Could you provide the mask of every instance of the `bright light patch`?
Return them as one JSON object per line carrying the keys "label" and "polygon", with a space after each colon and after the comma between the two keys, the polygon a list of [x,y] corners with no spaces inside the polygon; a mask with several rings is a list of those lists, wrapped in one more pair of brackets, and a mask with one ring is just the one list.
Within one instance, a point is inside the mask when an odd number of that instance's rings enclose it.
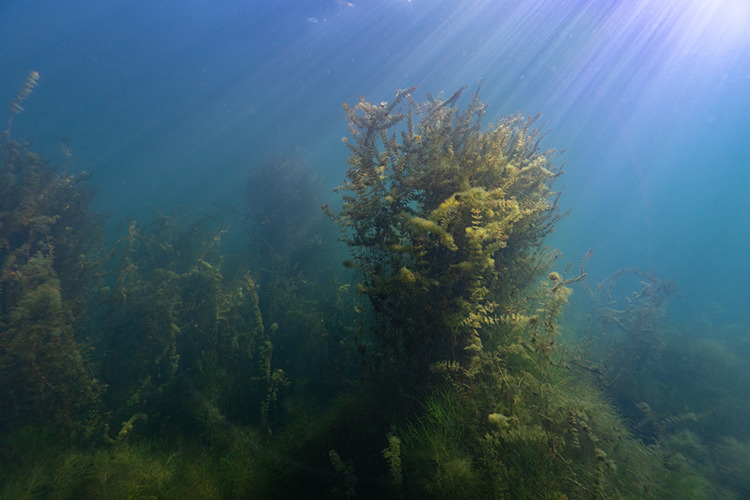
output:
{"label": "bright light patch", "polygon": [[678,14],[675,24],[672,28],[672,32],[678,37],[679,47],[684,55],[694,55],[702,57],[720,56],[729,51],[744,47],[750,40],[750,3],[746,0],[693,0],[689,2],[674,0],[663,4],[670,10]]}

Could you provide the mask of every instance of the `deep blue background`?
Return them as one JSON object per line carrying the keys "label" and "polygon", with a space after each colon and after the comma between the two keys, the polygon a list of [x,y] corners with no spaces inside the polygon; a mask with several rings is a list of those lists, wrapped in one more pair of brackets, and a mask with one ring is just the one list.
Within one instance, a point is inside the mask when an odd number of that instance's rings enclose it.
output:
{"label": "deep blue background", "polygon": [[683,296],[672,305],[673,318],[690,325],[744,324],[747,320],[750,295],[750,168],[750,7],[744,0],[561,1],[362,0],[358,1],[120,0],[4,0],[0,5],[0,98],[11,101],[31,69],[40,72],[40,84],[13,123],[13,137],[33,140],[35,149],[64,165],[59,140],[69,136],[74,155],[71,171],[95,171],[94,183],[101,191],[96,203],[113,215],[112,221],[148,216],[147,203],[166,211],[177,205],[200,212],[215,204],[239,204],[249,170],[265,158],[287,155],[311,165],[331,189],[344,179],[347,151],[339,139],[348,133],[341,101],[356,102],[360,93],[373,102],[392,99],[395,89],[418,85],[417,98],[483,82],[482,99],[490,105],[487,122],[507,113],[541,114],[550,132],[544,145],[565,150],[562,207],[573,210],[550,240],[576,268],[589,248],[596,252],[587,265],[592,284],[620,268],[637,266],[679,283]]}

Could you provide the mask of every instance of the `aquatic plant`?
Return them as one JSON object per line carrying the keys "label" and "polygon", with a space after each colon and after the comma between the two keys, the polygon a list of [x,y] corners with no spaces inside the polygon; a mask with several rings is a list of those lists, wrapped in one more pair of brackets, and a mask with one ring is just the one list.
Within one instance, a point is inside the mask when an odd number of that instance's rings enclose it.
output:
{"label": "aquatic plant", "polygon": [[[618,270],[593,287],[585,286],[594,302],[594,308],[586,326],[590,342],[590,349],[585,360],[573,358],[572,363],[593,376],[599,385],[613,397],[624,414],[636,425],[635,429],[643,440],[659,442],[665,438],[667,427],[674,427],[678,420],[695,420],[695,415],[685,410],[688,406],[676,405],[670,410],[664,411],[671,398],[670,391],[662,384],[663,358],[665,346],[662,323],[668,301],[677,294],[678,289],[675,283],[660,280],[654,275],[635,268]],[[630,283],[629,279],[639,279],[635,289],[623,297],[619,290],[626,290]],[[664,393],[661,397],[651,397],[660,391]]]}
{"label": "aquatic plant", "polygon": [[0,332],[0,397],[3,407],[0,429],[11,429],[30,422],[45,423],[56,422],[63,427],[86,427],[101,388],[91,370],[86,349],[74,329],[86,311],[84,295],[90,282],[94,278],[97,260],[95,251],[101,232],[101,218],[88,210],[94,191],[86,185],[87,176],[62,176],[40,156],[29,151],[26,145],[12,141],[5,135],[0,146]]}
{"label": "aquatic plant", "polygon": [[640,439],[662,452],[664,465],[676,475],[698,472],[703,476],[705,498],[741,498],[748,492],[748,483],[738,471],[745,470],[742,453],[750,433],[745,417],[750,409],[750,405],[745,394],[750,378],[747,362],[748,349],[745,341],[735,332],[728,334],[720,329],[694,325],[690,327],[667,321],[667,304],[677,293],[677,285],[640,270],[631,268],[617,271],[589,290],[595,306],[586,326],[584,357],[571,358],[571,364],[590,376],[626,418],[632,432]]}
{"label": "aquatic plant", "polygon": [[113,446],[80,448],[66,445],[52,430],[30,426],[14,434],[3,436],[3,445],[0,450],[0,496],[19,500],[47,498],[269,498],[273,490],[265,492],[258,487],[258,477],[262,475],[264,464],[244,439],[238,439],[226,447],[216,448],[182,440],[134,439]]}
{"label": "aquatic plant", "polygon": [[261,307],[264,316],[274,318],[277,329],[274,340],[275,347],[285,353],[276,364],[296,380],[295,389],[308,399],[314,390],[324,401],[349,370],[346,365],[357,365],[343,358],[357,358],[347,352],[353,350],[352,333],[357,321],[354,305],[358,297],[349,291],[349,281],[337,265],[346,248],[336,241],[337,230],[319,208],[323,202],[324,187],[314,171],[301,161],[287,158],[277,158],[255,165],[249,173],[244,207],[248,245],[247,260],[263,293]]}
{"label": "aquatic plant", "polygon": [[[463,92],[417,104],[409,91],[400,91],[392,103],[346,105],[353,136],[341,211],[326,210],[341,228],[352,255],[341,272],[359,272],[359,285],[350,287],[328,263],[335,251],[317,236],[320,220],[307,210],[321,200],[297,166],[280,163],[257,171],[246,204],[256,223],[247,231],[259,273],[228,265],[221,247],[224,230],[211,215],[197,219],[158,213],[148,225],[132,222],[109,256],[105,278],[97,273],[95,240],[101,220],[87,210],[92,194],[81,178],[51,174],[43,161],[5,136],[0,221],[0,324],[4,343],[0,345],[0,401],[12,403],[1,428],[5,446],[0,447],[0,495],[10,497],[277,497],[294,495],[381,498],[712,498],[706,481],[696,475],[688,450],[700,450],[704,457],[730,457],[735,463],[706,471],[743,495],[748,489],[741,470],[749,457],[747,439],[739,436],[709,451],[696,433],[684,431],[691,413],[666,416],[653,404],[639,406],[658,433],[659,446],[645,446],[635,440],[606,399],[590,385],[574,379],[569,359],[559,353],[559,319],[575,284],[585,278],[586,255],[578,272],[569,277],[550,269],[557,255],[542,243],[560,217],[552,184],[560,171],[552,151],[541,151],[536,118],[506,117],[484,131],[480,123],[485,109],[475,94],[463,111],[457,106]],[[639,296],[656,307],[615,318],[631,330],[641,359],[653,361],[651,333],[665,289],[654,285]],[[80,421],[91,410],[99,410],[107,424],[97,426],[95,446],[73,450],[48,431],[51,424]],[[94,379],[79,336],[95,345],[96,368],[109,387],[97,406],[102,385]],[[351,353],[358,341],[367,376],[353,383]],[[272,194],[283,194],[298,174],[303,181],[288,193],[293,203],[282,205]],[[300,382],[292,399],[287,388],[290,370]],[[31,415],[41,426],[18,427]]]}
{"label": "aquatic plant", "polygon": [[344,264],[360,272],[358,288],[373,308],[372,343],[362,347],[371,370],[371,385],[389,387],[385,402],[391,408],[396,432],[389,433],[383,462],[390,470],[392,492],[406,498],[428,497],[451,498],[552,498],[659,497],[673,485],[677,491],[695,477],[687,468],[679,478],[662,466],[664,457],[635,442],[609,405],[591,387],[567,382],[566,360],[555,350],[559,334],[558,321],[572,291],[569,286],[584,279],[587,253],[577,274],[567,277],[550,269],[558,254],[542,244],[561,216],[552,184],[562,170],[554,164],[556,153],[539,149],[543,135],[535,126],[537,118],[505,117],[484,131],[480,123],[485,109],[476,93],[463,111],[457,107],[463,88],[446,99],[429,96],[425,103],[414,102],[411,89],[399,91],[391,103],[345,105],[353,140],[344,139],[351,151],[345,184],[336,189],[344,198],[340,212],[323,208],[338,224],[354,258]]}
{"label": "aquatic plant", "polygon": [[254,165],[248,177],[245,201],[245,219],[248,223],[248,231],[252,236],[249,242],[254,263],[267,273],[272,271],[280,275],[310,274],[315,272],[313,259],[319,258],[320,251],[335,234],[326,218],[320,213],[319,208],[323,203],[324,187],[312,168],[299,161],[286,158],[278,158]]}
{"label": "aquatic plant", "polygon": [[463,88],[446,99],[430,96],[425,103],[414,102],[411,89],[398,91],[391,103],[370,104],[362,98],[355,106],[344,105],[353,140],[343,139],[351,151],[345,184],[336,189],[343,195],[343,208],[337,213],[324,206],[340,227],[361,276],[359,290],[369,298],[376,318],[372,333],[377,345],[369,358],[376,364],[410,377],[397,376],[399,384],[423,385],[434,362],[453,361],[465,367],[495,334],[499,317],[517,312],[521,294],[537,275],[545,269],[550,259],[542,241],[562,215],[557,213],[557,195],[550,186],[561,170],[554,164],[555,151],[540,151],[541,132],[534,127],[538,118],[505,117],[485,131],[480,127],[485,108],[477,91],[464,111],[457,107]]}
{"label": "aquatic plant", "polygon": [[109,387],[106,397],[108,406],[114,409],[116,422],[125,421],[135,414],[144,413],[151,429],[180,424],[186,428],[202,428],[205,433],[226,417],[237,424],[252,422],[260,423],[269,431],[279,389],[287,383],[283,371],[272,367],[273,344],[271,338],[276,327],[265,330],[256,287],[252,277],[247,272],[229,280],[224,278],[219,247],[223,230],[212,228],[211,216],[195,220],[159,214],[146,234],[135,222],[131,222],[111,262],[115,267],[112,285],[101,290],[101,303],[98,322],[101,329],[102,375]]}
{"label": "aquatic plant", "polygon": [[[649,358],[657,355],[660,349],[659,326],[665,315],[667,302],[679,294],[679,288],[675,282],[661,280],[652,274],[636,268],[626,268],[611,274],[593,288],[586,286],[589,293],[595,304],[589,327],[593,332],[617,326],[618,331],[628,336],[628,348],[634,351],[629,355],[630,361],[647,362]],[[633,275],[640,280],[639,290],[635,290],[625,299],[612,294],[619,281]]]}
{"label": "aquatic plant", "polygon": [[19,89],[17,94],[10,104],[9,107],[10,114],[8,122],[8,127],[4,135],[9,138],[11,133],[14,116],[18,114],[25,109],[20,105],[29,98],[34,89],[37,85],[40,76],[38,72],[32,70],[27,77],[26,81],[24,83]]}

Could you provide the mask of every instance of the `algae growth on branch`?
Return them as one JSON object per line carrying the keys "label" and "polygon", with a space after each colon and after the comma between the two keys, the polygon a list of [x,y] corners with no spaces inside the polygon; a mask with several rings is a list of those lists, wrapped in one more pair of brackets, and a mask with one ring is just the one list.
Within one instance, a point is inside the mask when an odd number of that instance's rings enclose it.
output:
{"label": "algae growth on branch", "polygon": [[508,116],[483,131],[482,120],[486,108],[476,92],[465,109],[458,108],[463,88],[446,99],[430,96],[421,104],[412,99],[412,89],[398,91],[391,103],[372,104],[362,99],[354,106],[345,105],[352,138],[343,140],[350,150],[345,184],[336,189],[344,198],[340,213],[328,212],[340,226],[361,275],[360,289],[371,301],[375,317],[373,332],[378,354],[372,357],[396,373],[409,373],[422,382],[435,362],[454,361],[466,365],[488,340],[500,334],[497,318],[520,310],[523,292],[549,263],[551,254],[543,247],[543,241],[560,217],[552,184],[562,170],[555,164],[556,152],[540,150],[541,132],[535,126],[538,117]]}

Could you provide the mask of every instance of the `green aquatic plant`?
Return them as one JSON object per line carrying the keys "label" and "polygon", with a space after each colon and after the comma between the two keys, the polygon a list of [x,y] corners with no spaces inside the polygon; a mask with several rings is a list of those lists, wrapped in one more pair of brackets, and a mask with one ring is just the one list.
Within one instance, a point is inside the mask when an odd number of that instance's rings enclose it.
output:
{"label": "green aquatic plant", "polygon": [[568,382],[567,359],[555,348],[559,341],[559,318],[573,290],[569,286],[584,279],[587,253],[577,274],[567,277],[550,269],[558,254],[544,246],[544,240],[560,218],[553,183],[562,170],[555,164],[556,152],[539,149],[543,135],[535,126],[537,118],[505,117],[484,131],[481,122],[485,108],[475,93],[464,110],[457,107],[463,88],[446,99],[429,96],[426,103],[415,103],[411,89],[399,91],[391,103],[345,105],[351,132],[349,166],[345,183],[336,190],[344,197],[341,211],[323,208],[338,223],[353,256],[345,265],[360,272],[359,290],[369,301],[373,310],[372,342],[362,346],[375,386],[389,387],[386,403],[391,408],[395,428],[382,460],[392,479],[387,487],[406,498],[606,498],[611,497],[660,498],[667,490],[686,491],[694,476],[689,468],[674,473],[663,466],[665,457],[657,450],[648,450],[633,439],[602,396],[586,385]]}
{"label": "green aquatic plant", "polygon": [[383,450],[382,453],[388,464],[394,484],[397,488],[402,486],[403,480],[401,461],[401,441],[398,437],[391,433],[387,434],[388,442],[388,447]]}
{"label": "green aquatic plant", "polygon": [[[281,193],[300,170],[280,163],[257,175],[248,208],[256,220],[248,229],[259,273],[228,265],[221,245],[224,231],[211,216],[196,219],[159,214],[148,224],[131,223],[110,254],[104,278],[97,275],[94,245],[99,219],[86,210],[92,194],[81,178],[51,174],[41,159],[5,137],[0,221],[2,342],[0,348],[3,445],[0,449],[0,496],[12,498],[186,497],[265,498],[297,495],[383,498],[709,498],[707,484],[694,475],[688,450],[735,458],[738,467],[712,468],[711,473],[745,492],[741,471],[747,455],[746,439],[729,440],[709,453],[697,437],[669,432],[685,422],[653,412],[649,417],[666,437],[650,448],[633,439],[611,405],[592,386],[576,381],[559,349],[559,320],[574,283],[583,279],[586,256],[579,272],[569,277],[550,270],[557,255],[542,244],[560,216],[552,184],[559,173],[554,152],[540,150],[535,118],[507,117],[483,131],[484,108],[476,94],[463,111],[458,105],[462,92],[418,104],[405,90],[391,104],[346,106],[352,128],[351,155],[341,212],[326,211],[338,222],[353,256],[342,273],[359,272],[359,285],[347,285],[327,263],[335,253],[324,241],[306,239],[321,222],[306,211],[320,201],[304,180],[290,192],[292,204],[282,206],[266,193]],[[44,429],[81,420],[96,409],[105,417],[92,447],[78,450]],[[108,388],[97,405],[103,385],[93,378],[82,339],[95,346],[96,369]],[[368,376],[354,383],[351,353],[357,341]],[[649,321],[636,315],[630,324],[648,333]],[[286,388],[291,369],[298,386],[292,398]]]}
{"label": "green aquatic plant", "polygon": [[484,496],[486,488],[470,452],[464,445],[471,432],[460,395],[446,387],[432,393],[425,398],[422,411],[418,417],[409,420],[396,435],[399,440],[399,457],[401,469],[401,480],[398,490],[402,497],[477,498]]}
{"label": "green aquatic plant", "polygon": [[345,462],[335,450],[330,450],[329,455],[330,461],[332,466],[338,475],[341,486],[334,486],[331,493],[334,498],[352,499],[356,497],[356,490],[357,478],[354,472],[353,465],[349,462]]}
{"label": "green aquatic plant", "polygon": [[287,382],[284,372],[272,366],[273,345],[271,336],[276,328],[265,329],[255,282],[249,274],[240,274],[233,279],[224,279],[223,260],[219,250],[223,230],[215,228],[211,217],[194,220],[159,214],[146,234],[135,222],[131,222],[111,262],[116,267],[113,271],[112,285],[102,290],[98,324],[101,329],[102,376],[109,386],[106,404],[114,409],[117,421],[126,421],[135,414],[143,413],[148,416],[148,426],[157,429],[167,423],[201,428],[201,422],[220,426],[223,417],[237,424],[259,422],[269,431],[279,391]]}
{"label": "green aquatic plant", "polygon": [[85,292],[95,273],[97,260],[95,251],[101,232],[101,218],[88,210],[94,191],[86,185],[87,175],[71,176],[61,175],[39,155],[29,151],[26,145],[12,141],[5,135],[0,146],[0,333],[0,400],[3,406],[0,430],[34,422],[42,424],[54,422],[71,429],[88,425],[94,418],[96,401],[102,388],[94,377],[83,338],[77,335],[76,326],[82,323],[86,310]]}
{"label": "green aquatic plant", "polygon": [[300,161],[284,158],[279,158],[254,165],[248,177],[245,201],[245,217],[250,237],[251,256],[260,273],[264,275],[263,282],[270,282],[273,276],[288,276],[303,275],[309,279],[316,274],[321,252],[335,236],[335,231],[319,209],[323,202],[323,185],[314,170]]}
{"label": "green aquatic plant", "polygon": [[435,362],[454,361],[465,367],[494,335],[499,317],[516,312],[521,295],[550,260],[542,242],[562,215],[557,213],[557,196],[551,185],[561,171],[555,164],[556,152],[540,150],[541,132],[534,126],[538,118],[505,117],[485,131],[480,127],[485,108],[476,93],[463,111],[457,107],[463,88],[446,99],[430,96],[424,104],[415,102],[410,89],[399,91],[390,103],[370,104],[363,99],[354,106],[344,105],[353,139],[344,141],[351,150],[345,184],[336,189],[343,195],[343,207],[338,213],[323,207],[340,226],[362,278],[358,288],[371,302],[376,320],[372,332],[376,344],[369,359],[393,373],[410,375],[397,377],[399,383],[421,385],[429,375],[429,368]]}
{"label": "green aquatic plant", "polygon": [[[686,326],[666,315],[668,302],[677,294],[677,285],[636,269],[625,269],[612,274],[590,290],[595,308],[587,323],[586,358],[573,358],[571,364],[578,367],[600,386],[627,421],[633,434],[662,453],[664,466],[672,472],[672,478],[681,478],[688,485],[690,481],[703,482],[699,489],[708,498],[743,498],[747,493],[747,482],[739,471],[747,469],[740,453],[750,434],[745,418],[750,404],[746,395],[750,372],[747,365],[747,345],[741,335],[699,325]],[[695,470],[703,476],[699,481],[692,475]]]}
{"label": "green aquatic plant", "polygon": [[285,354],[277,359],[277,365],[296,380],[295,389],[307,400],[313,391],[323,400],[332,393],[344,374],[349,375],[351,363],[346,358],[354,358],[351,338],[357,316],[353,309],[356,296],[350,292],[341,269],[336,268],[337,256],[345,249],[336,241],[337,231],[319,208],[323,202],[324,187],[313,169],[299,160],[277,158],[254,165],[249,174],[244,206],[248,246],[247,258],[249,266],[256,272],[256,281],[263,293],[261,308],[264,316],[274,319],[277,329],[274,339],[275,348]]}
{"label": "green aquatic plant", "polygon": [[[663,281],[652,274],[633,268],[616,271],[594,287],[586,287],[595,306],[586,326],[591,346],[587,361],[572,359],[573,363],[594,376],[598,384],[614,398],[620,409],[634,424],[634,428],[644,440],[657,443],[663,441],[669,429],[674,430],[688,422],[697,420],[696,414],[687,409],[690,405],[674,404],[672,400],[676,395],[664,383],[667,348],[662,322],[664,318],[668,301],[677,294],[678,289],[676,283]],[[627,289],[631,284],[636,288],[633,292]],[[635,278],[639,282],[631,283]]]}
{"label": "green aquatic plant", "polygon": [[225,447],[218,448],[181,440],[133,439],[121,442],[114,446],[77,448],[69,446],[53,432],[45,428],[30,427],[5,437],[0,452],[0,497],[20,500],[46,498],[269,498],[273,490],[263,491],[258,487],[258,477],[262,475],[264,464],[244,440],[239,439]]}
{"label": "green aquatic plant", "polygon": [[[594,288],[586,287],[595,304],[595,309],[591,319],[590,330],[599,332],[616,328],[611,334],[623,334],[629,337],[626,345],[630,351],[628,363],[635,361],[646,363],[651,358],[657,355],[662,346],[659,337],[660,323],[664,318],[668,301],[679,294],[679,289],[676,283],[659,279],[654,275],[635,268],[626,268],[618,271],[607,277]],[[624,281],[629,277],[635,277],[640,280],[638,288],[625,298],[612,294],[620,281]]]}

